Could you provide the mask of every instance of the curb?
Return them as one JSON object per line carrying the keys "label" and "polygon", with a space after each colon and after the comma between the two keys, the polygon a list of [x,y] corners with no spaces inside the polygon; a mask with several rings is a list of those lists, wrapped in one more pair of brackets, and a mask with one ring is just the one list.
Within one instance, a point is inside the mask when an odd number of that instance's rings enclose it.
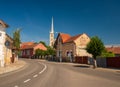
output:
{"label": "curb", "polygon": [[25,66],[26,64],[26,62],[21,60],[19,60],[16,62],[11,64],[4,67],[0,67],[0,75],[6,73],[14,71],[19,69]]}

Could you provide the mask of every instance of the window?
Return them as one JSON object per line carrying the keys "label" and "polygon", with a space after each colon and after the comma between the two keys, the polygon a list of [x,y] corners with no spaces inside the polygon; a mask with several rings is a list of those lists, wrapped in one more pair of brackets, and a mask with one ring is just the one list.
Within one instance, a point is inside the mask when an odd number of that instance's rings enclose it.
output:
{"label": "window", "polygon": [[6,41],[5,44],[5,46],[8,46],[6,47],[10,46],[10,42],[8,41]]}
{"label": "window", "polygon": [[66,52],[67,57],[68,57],[69,51]]}

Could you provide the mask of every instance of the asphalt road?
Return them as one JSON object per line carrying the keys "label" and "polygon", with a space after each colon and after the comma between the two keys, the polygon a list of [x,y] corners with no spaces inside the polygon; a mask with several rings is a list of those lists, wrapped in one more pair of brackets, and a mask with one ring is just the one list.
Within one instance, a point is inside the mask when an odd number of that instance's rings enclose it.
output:
{"label": "asphalt road", "polygon": [[25,59],[23,60],[27,62],[27,65],[23,68],[16,71],[11,72],[1,75],[0,76],[0,87],[120,87],[120,71],[116,70],[115,71],[100,69],[93,69],[86,66],[81,65],[77,64],[64,63],[52,62],[43,61],[32,59],[34,60],[26,59]]}

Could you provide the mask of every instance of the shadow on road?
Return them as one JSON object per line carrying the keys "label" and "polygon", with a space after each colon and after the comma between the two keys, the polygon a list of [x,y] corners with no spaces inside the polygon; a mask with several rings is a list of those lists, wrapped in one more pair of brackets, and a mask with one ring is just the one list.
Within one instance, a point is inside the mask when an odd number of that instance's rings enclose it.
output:
{"label": "shadow on road", "polygon": [[75,67],[86,68],[90,68],[90,66],[82,65],[72,65]]}

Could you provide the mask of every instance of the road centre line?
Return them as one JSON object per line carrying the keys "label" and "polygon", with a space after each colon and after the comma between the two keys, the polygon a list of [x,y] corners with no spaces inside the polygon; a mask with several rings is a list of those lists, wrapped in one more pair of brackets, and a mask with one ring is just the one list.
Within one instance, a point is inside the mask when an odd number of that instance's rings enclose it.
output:
{"label": "road centre line", "polygon": [[20,87],[17,85],[13,86],[16,87]]}
{"label": "road centre line", "polygon": [[44,69],[43,70],[38,73],[41,74],[47,69],[47,66],[43,63],[40,64],[44,65]]}
{"label": "road centre line", "polygon": [[37,74],[33,76],[34,78],[38,76]]}
{"label": "road centre line", "polygon": [[[43,70],[38,73],[41,74],[47,69],[47,68],[46,64],[42,63],[39,64],[42,64],[44,66]],[[25,79],[23,83],[26,83],[30,81],[32,79],[26,79],[26,81]],[[37,74],[33,76],[34,78],[38,76],[38,74]],[[16,87],[20,87],[17,85],[13,86]]]}
{"label": "road centre line", "polygon": [[32,79],[28,79],[23,82],[26,83],[30,81]]}

